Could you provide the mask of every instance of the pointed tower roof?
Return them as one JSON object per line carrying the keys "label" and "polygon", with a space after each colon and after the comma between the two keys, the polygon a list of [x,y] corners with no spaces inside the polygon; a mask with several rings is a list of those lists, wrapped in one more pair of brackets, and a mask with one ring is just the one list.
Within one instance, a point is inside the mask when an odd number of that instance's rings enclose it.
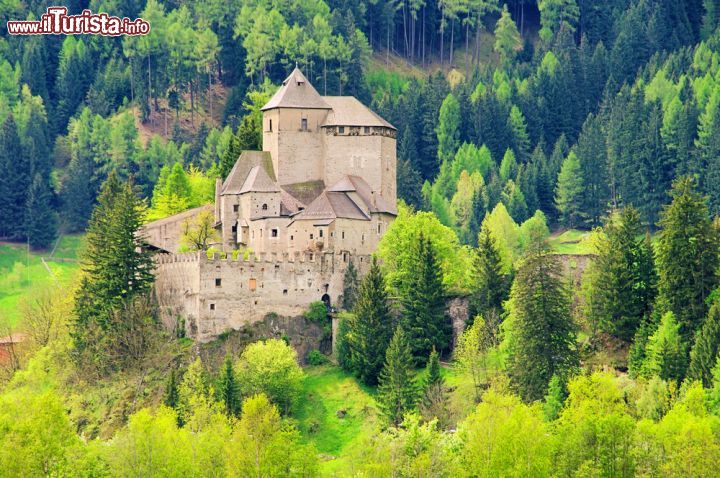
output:
{"label": "pointed tower roof", "polygon": [[302,73],[296,65],[292,73],[283,81],[283,85],[274,95],[267,104],[262,107],[261,111],[277,108],[296,108],[319,109],[331,109]]}

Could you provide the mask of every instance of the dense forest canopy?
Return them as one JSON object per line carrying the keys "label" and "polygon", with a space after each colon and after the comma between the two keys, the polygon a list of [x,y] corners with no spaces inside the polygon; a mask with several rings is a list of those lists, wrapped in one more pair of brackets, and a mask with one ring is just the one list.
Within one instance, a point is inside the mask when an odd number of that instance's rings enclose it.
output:
{"label": "dense forest canopy", "polygon": [[[87,9],[151,22],[149,36],[8,36],[5,21],[40,18],[48,2],[8,0],[0,7],[0,240],[0,314],[5,290],[30,281],[30,250],[54,255],[59,235],[84,234],[76,279],[18,305],[25,348],[7,350],[0,397],[0,476],[634,476],[715,477],[720,454],[720,4],[717,0],[417,0],[71,1],[70,14]],[[366,275],[352,264],[346,271],[332,354],[316,349],[299,358],[290,336],[263,337],[248,328],[203,345],[160,325],[153,295],[152,255],[137,232],[144,223],[213,202],[216,178],[225,178],[243,150],[262,148],[262,108],[296,64],[322,95],[353,95],[397,127],[398,216],[381,241]],[[206,212],[185,227],[182,249],[213,253],[214,218]],[[300,320],[329,343],[332,332],[325,305],[316,302]],[[471,320],[452,329],[447,303],[466,305]],[[27,244],[26,267],[1,256],[17,244]]]}

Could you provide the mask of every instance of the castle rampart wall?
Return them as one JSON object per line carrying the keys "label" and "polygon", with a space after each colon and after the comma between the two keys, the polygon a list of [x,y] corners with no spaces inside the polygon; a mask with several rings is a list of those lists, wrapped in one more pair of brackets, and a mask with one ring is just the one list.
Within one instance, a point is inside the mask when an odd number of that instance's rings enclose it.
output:
{"label": "castle rampart wall", "polygon": [[[252,255],[246,259],[241,256],[235,259],[230,255],[223,259],[218,253],[211,259],[205,253],[167,254],[157,257],[156,292],[163,322],[171,328],[184,322],[188,334],[202,341],[212,340],[225,331],[260,321],[269,313],[290,316],[302,314],[311,302],[322,300],[326,293],[332,305],[339,302],[343,289],[343,278],[347,265],[342,254],[323,253],[269,254]],[[370,256],[354,256],[352,259],[362,274],[369,268]]]}

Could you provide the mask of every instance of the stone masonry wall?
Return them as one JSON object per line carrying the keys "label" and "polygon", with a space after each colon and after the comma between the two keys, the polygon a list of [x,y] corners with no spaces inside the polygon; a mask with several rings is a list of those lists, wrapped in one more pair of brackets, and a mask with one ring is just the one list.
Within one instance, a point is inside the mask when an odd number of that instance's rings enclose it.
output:
{"label": "stone masonry wall", "polygon": [[[221,259],[217,253],[212,260],[204,253],[187,254],[169,254],[158,257],[156,272],[156,292],[163,322],[171,329],[176,324],[184,322],[188,334],[202,342],[211,340],[225,331],[260,321],[268,314],[273,313],[283,316],[294,316],[302,314],[311,302],[320,301],[326,293],[332,305],[340,300],[343,288],[343,277],[347,265],[340,254],[325,253],[305,254],[259,254],[246,260],[241,257],[234,261],[232,257]],[[354,256],[353,260],[362,274],[370,267],[370,256]]]}

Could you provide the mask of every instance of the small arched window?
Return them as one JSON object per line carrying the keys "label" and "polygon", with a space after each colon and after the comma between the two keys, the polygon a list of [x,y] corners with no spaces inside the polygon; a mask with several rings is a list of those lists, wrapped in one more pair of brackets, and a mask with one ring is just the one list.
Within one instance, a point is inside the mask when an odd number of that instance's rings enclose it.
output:
{"label": "small arched window", "polygon": [[262,206],[262,210],[265,211],[268,209],[268,205],[267,204],[263,204]]}

